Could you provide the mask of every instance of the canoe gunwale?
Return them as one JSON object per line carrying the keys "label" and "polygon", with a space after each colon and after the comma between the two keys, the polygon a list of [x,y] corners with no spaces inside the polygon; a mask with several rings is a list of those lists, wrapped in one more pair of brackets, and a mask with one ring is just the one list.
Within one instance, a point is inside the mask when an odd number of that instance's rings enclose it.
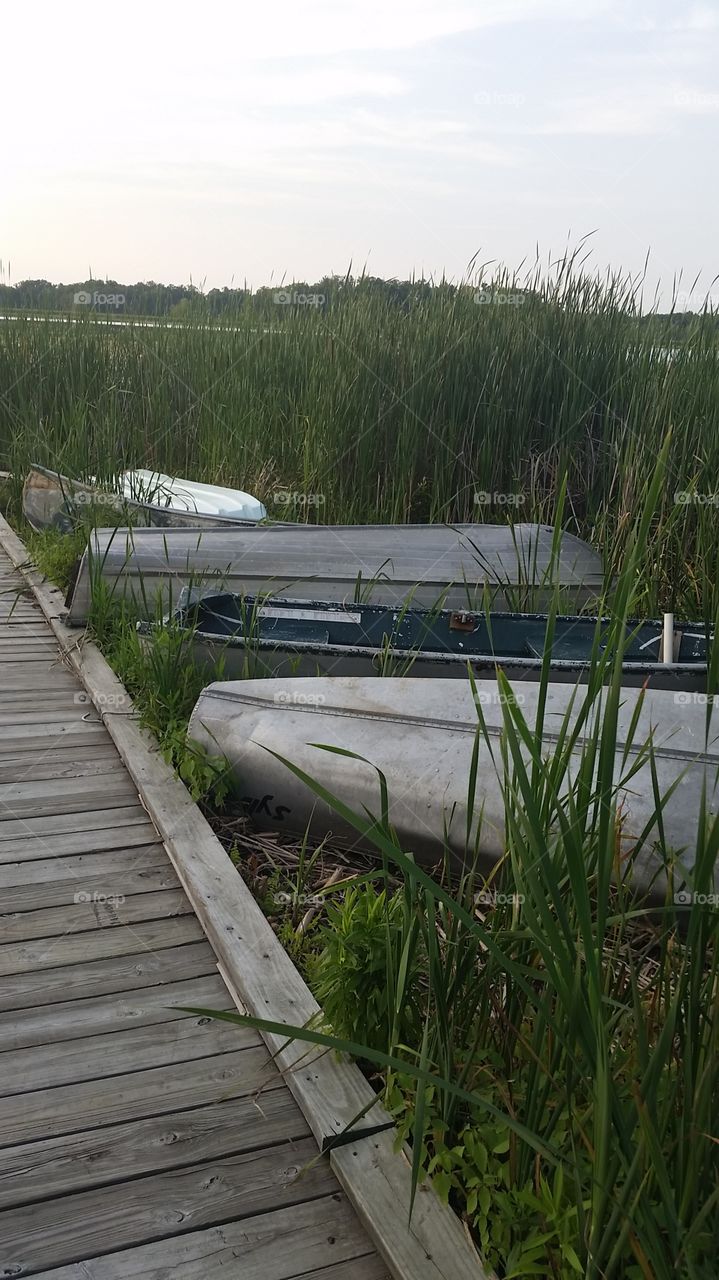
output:
{"label": "canoe gunwale", "polygon": [[[427,662],[476,668],[514,667],[528,671],[541,670],[543,663],[541,658],[473,654],[468,656],[440,650],[380,648],[369,646],[322,644],[312,641],[273,641],[261,637],[229,636],[187,628],[187,632],[193,639],[218,648],[245,649],[249,652],[287,652],[288,655],[363,658],[369,661],[382,658],[387,660]],[[661,673],[666,676],[705,675],[709,669],[707,663],[642,663],[630,661],[622,664],[622,670],[628,674],[649,676]],[[589,667],[590,663],[569,659],[551,659],[550,669],[566,672],[584,673]],[[152,624],[137,623],[141,635],[151,635],[155,628]]]}
{"label": "canoe gunwale", "polygon": [[[365,720],[376,723],[402,723],[408,726],[436,729],[450,733],[460,732],[476,736],[480,722],[455,719],[450,720],[398,711],[376,711],[370,708],[344,707],[326,702],[269,703],[265,697],[253,695],[247,686],[260,683],[255,680],[217,681],[204,688],[190,718],[188,733],[190,739],[193,724],[203,723],[199,709],[201,704],[215,701],[223,703],[236,701],[239,707],[243,705],[290,714],[297,713],[330,718],[334,717]],[[700,761],[719,768],[719,752],[713,754],[705,748],[694,750],[669,746],[666,741],[653,744],[653,757],[694,763]],[[545,724],[542,729],[542,740],[552,743],[565,742],[565,733],[551,730]],[[644,756],[646,749],[644,744],[622,742],[622,750],[628,755]],[[504,734],[504,727],[486,722],[481,732],[498,739]],[[577,749],[592,745],[592,737],[581,733],[574,739]],[[319,679],[335,679],[332,677],[319,677]],[[411,675],[405,679],[412,680]]]}

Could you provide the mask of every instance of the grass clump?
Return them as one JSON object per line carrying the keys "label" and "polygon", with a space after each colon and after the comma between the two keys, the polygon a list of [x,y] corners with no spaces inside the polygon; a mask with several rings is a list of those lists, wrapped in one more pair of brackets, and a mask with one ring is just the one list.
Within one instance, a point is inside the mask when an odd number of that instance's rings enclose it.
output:
{"label": "grass clump", "polygon": [[[534,721],[528,722],[501,672],[497,678],[503,722],[499,741],[486,725],[478,695],[475,750],[468,780],[467,846],[461,875],[448,862],[432,877],[393,833],[387,780],[379,773],[378,812],[357,814],[289,760],[289,770],[376,848],[381,865],[375,882],[352,886],[332,908],[314,975],[326,1019],[320,1027],[283,1028],[290,1037],[353,1054],[381,1074],[383,1094],[404,1138],[411,1139],[413,1185],[431,1178],[439,1194],[463,1215],[487,1263],[505,1280],[533,1277],[556,1280],[714,1280],[719,1246],[719,897],[715,888],[719,825],[708,804],[697,817],[693,855],[680,870],[659,821],[652,842],[660,868],[649,899],[632,895],[634,861],[647,853],[641,832],[628,839],[620,800],[643,762],[653,783],[657,817],[668,798],[658,788],[654,739],[638,737],[639,713],[619,735],[625,624],[637,571],[654,517],[669,445],[667,441],[632,535],[615,596],[614,629],[603,653],[596,647],[587,677],[563,718],[554,717],[549,738],[542,734],[551,674],[546,652]],[[482,819],[479,743],[489,746],[504,804],[505,849],[489,878],[477,855],[476,826]],[[236,1015],[236,1021],[278,1032],[278,1025]],[[719,660],[714,655],[709,685],[716,688]],[[708,708],[706,750],[713,732]]]}
{"label": "grass clump", "polygon": [[669,607],[689,618],[713,613],[719,579],[715,530],[719,463],[719,346],[714,315],[697,316],[687,327],[659,331],[641,318],[641,281],[619,276],[599,280],[580,252],[549,264],[536,262],[520,275],[483,273],[456,289],[417,287],[399,304],[362,281],[346,281],[327,310],[275,306],[270,323],[261,325],[251,307],[240,310],[231,329],[205,317],[177,326],[110,325],[87,317],[66,325],[20,317],[0,328],[0,459],[20,477],[31,461],[102,481],[124,469],[138,466],[250,490],[264,500],[272,517],[340,522],[484,520],[505,523],[509,494],[516,519],[553,523],[561,479],[567,474],[567,516],[571,530],[593,541],[613,569],[621,562],[627,533],[641,504],[641,488],[670,426],[674,433],[665,482],[642,566],[642,612],[652,616]]}

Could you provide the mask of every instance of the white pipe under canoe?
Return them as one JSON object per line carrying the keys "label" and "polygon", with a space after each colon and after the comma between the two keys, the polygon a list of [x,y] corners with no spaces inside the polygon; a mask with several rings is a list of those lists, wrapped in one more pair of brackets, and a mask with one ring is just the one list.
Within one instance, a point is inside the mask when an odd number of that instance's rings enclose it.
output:
{"label": "white pipe under canoe", "polygon": [[353,601],[359,588],[365,602],[399,605],[410,599],[418,607],[434,607],[441,599],[445,608],[482,607],[485,584],[490,590],[494,609],[525,607],[517,598],[529,585],[533,590],[532,609],[546,608],[557,585],[576,606],[598,597],[605,582],[601,557],[581,539],[563,532],[557,555],[553,551],[554,529],[543,525],[346,525],[330,526],[277,524],[265,526],[197,530],[148,528],[97,530],[91,535],[69,603],[69,623],[82,626],[88,619],[93,573],[98,573],[115,597],[131,599],[142,617],[158,617],[177,604],[183,588],[189,587],[242,594],[298,597],[336,601]]}
{"label": "white pipe under canoe", "polygon": [[[212,754],[227,758],[246,812],[263,828],[302,834],[309,825],[314,840],[327,836],[363,848],[360,836],[271,753],[292,762],[359,814],[380,812],[378,768],[386,775],[391,819],[404,849],[428,865],[438,861],[445,831],[453,856],[464,859],[467,824],[467,787],[478,721],[470,685],[453,680],[322,677],[298,679],[271,679],[213,683],[203,691],[192,714],[188,736]],[[677,783],[662,812],[666,847],[688,869],[692,869],[704,785],[710,816],[719,812],[719,714],[711,708],[709,735],[705,735],[708,706],[699,696],[647,690],[633,734],[630,728],[642,690],[624,689],[618,724],[615,776],[622,819],[622,853],[629,853],[647,833],[633,864],[633,888],[663,898],[665,886],[650,767],[647,759],[622,787],[652,729],[654,734],[654,761],[661,796]],[[495,761],[481,733],[474,819],[481,865],[488,870],[504,853],[505,814],[499,746],[504,711],[497,683],[490,679],[477,685]],[[573,719],[584,695],[565,685],[551,685],[548,692],[543,742],[544,754],[552,750],[555,737],[574,696]],[[528,725],[536,724],[539,688],[523,684],[515,693]],[[318,744],[339,747],[363,757],[369,764],[319,749]],[[582,740],[572,756],[578,766]]]}

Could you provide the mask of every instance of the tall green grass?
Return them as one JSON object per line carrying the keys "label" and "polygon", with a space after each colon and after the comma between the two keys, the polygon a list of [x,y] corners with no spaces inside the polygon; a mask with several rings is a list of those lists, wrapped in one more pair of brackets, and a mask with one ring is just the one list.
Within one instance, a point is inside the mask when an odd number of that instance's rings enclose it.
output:
{"label": "tall green grass", "polygon": [[[673,433],[667,478],[641,564],[642,611],[655,614],[665,607],[693,616],[713,611],[719,569],[714,497],[719,473],[719,362],[714,319],[702,316],[660,344],[655,327],[638,322],[639,284],[620,276],[598,280],[570,256],[544,272],[536,267],[520,278],[501,272],[452,292],[439,288],[402,307],[350,281],[327,309],[278,305],[268,323],[250,310],[239,312],[232,330],[203,320],[176,327],[114,326],[88,318],[64,323],[21,320],[0,324],[0,462],[21,475],[32,459],[74,474],[107,476],[119,467],[142,466],[250,489],[266,500],[270,516],[338,521],[497,520],[554,519],[561,477],[568,474],[565,524],[595,542],[614,567],[621,561],[627,531],[636,517],[642,486],[669,428]],[[315,506],[272,501],[280,493],[320,495]],[[475,503],[476,493],[514,495],[516,502]],[[700,501],[676,502],[675,493],[699,495]],[[479,283],[491,302],[474,302]]]}
{"label": "tall green grass", "polygon": [[[625,746],[618,746],[624,625],[636,575],[655,516],[670,444],[667,440],[651,485],[643,491],[615,594],[614,634],[603,652],[596,645],[588,676],[548,747],[541,731],[551,676],[548,650],[540,684],[536,721],[528,722],[503,676],[498,674],[504,723],[499,746],[485,724],[478,696],[476,748],[468,784],[467,861],[461,878],[431,877],[393,834],[386,780],[379,774],[377,813],[357,814],[289,760],[286,766],[378,850],[380,892],[364,877],[331,908],[316,971],[317,992],[325,1004],[325,1025],[291,1029],[230,1013],[216,1015],[351,1053],[384,1073],[386,1100],[411,1143],[415,1185],[428,1175],[471,1225],[485,1260],[505,1279],[714,1280],[719,1246],[719,914],[714,878],[719,850],[719,818],[697,815],[694,869],[687,876],[692,902],[679,909],[673,857],[661,834],[654,851],[669,872],[665,902],[632,897],[632,861],[643,849],[624,850],[620,796],[642,761],[652,767],[653,740],[639,740],[635,714]],[[504,797],[506,853],[487,884],[477,871],[473,817],[481,823],[482,780],[477,765],[482,739],[492,750]],[[713,656],[711,682],[715,688],[719,657]]]}

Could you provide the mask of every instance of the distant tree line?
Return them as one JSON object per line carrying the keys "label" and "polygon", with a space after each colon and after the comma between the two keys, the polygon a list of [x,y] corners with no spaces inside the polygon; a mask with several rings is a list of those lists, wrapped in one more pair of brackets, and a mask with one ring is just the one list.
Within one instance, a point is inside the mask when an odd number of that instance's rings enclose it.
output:
{"label": "distant tree line", "polygon": [[[110,279],[89,279],[68,284],[55,284],[43,279],[23,281],[15,285],[0,282],[0,311],[64,312],[80,314],[85,311],[143,317],[189,318],[193,316],[228,320],[247,309],[263,314],[275,314],[278,303],[329,308],[347,296],[377,296],[405,311],[433,299],[453,297],[460,293],[478,295],[476,286],[465,283],[457,285],[447,281],[387,279],[364,275],[357,277],[331,275],[313,283],[293,281],[256,289],[227,287],[212,289],[206,292],[193,285],[167,285],[151,281],[126,284]],[[698,316],[693,311],[676,311],[662,314],[652,313],[640,317],[640,323],[656,326],[658,332],[665,332],[671,327],[675,335],[686,332]],[[496,293],[491,285],[481,285],[482,301],[526,301],[529,293],[519,290],[512,293]],[[707,318],[715,325],[719,322],[719,315],[713,314]]]}
{"label": "distant tree line", "polygon": [[151,281],[127,284],[111,279],[88,279],[68,284],[55,284],[43,279],[23,281],[15,285],[0,283],[0,308],[6,310],[80,312],[84,310],[149,317],[182,317],[198,313],[217,318],[233,316],[246,307],[263,312],[283,301],[289,304],[330,306],[342,292],[379,294],[395,305],[404,306],[427,300],[438,293],[455,294],[458,286],[444,282],[386,280],[368,276],[359,278],[328,276],[314,283],[295,281],[257,289],[222,287],[205,292],[192,285],[166,285]]}

